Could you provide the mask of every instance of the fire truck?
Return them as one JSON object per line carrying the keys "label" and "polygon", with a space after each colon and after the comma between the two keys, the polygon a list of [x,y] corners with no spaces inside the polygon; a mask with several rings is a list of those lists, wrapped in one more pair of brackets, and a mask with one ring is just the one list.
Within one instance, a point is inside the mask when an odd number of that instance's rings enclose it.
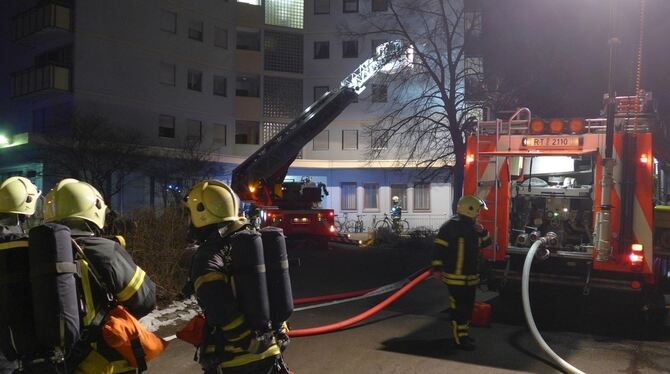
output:
{"label": "fire truck", "polygon": [[667,188],[664,172],[668,173],[668,138],[657,117],[651,92],[641,91],[638,96],[615,97],[610,121],[606,118],[583,119],[577,118],[547,120],[533,117],[528,107],[519,109],[509,118],[479,122],[476,131],[467,137],[464,194],[477,195],[486,202],[488,209],[481,214],[481,222],[492,233],[493,245],[482,252],[489,265],[491,284],[503,288],[520,279],[526,254],[537,239],[544,238],[547,244],[541,253],[541,261],[534,261],[530,279],[531,284],[548,284],[559,287],[581,287],[585,296],[593,290],[611,290],[637,293],[647,316],[660,323],[667,313],[663,293],[670,283],[670,207],[662,205],[667,196],[661,197],[661,191]]}
{"label": "fire truck", "polygon": [[328,126],[365,88],[364,84],[379,72],[391,72],[406,62],[407,49],[401,41],[390,41],[382,44],[376,48],[375,55],[365,61],[343,80],[338,88],[325,93],[271,139],[233,170],[231,187],[237,193],[241,200],[250,206],[251,214],[258,218],[261,226],[274,226],[282,228],[288,239],[312,238],[322,245],[327,245],[328,241],[354,243],[338,233],[334,225],[335,210],[320,208],[320,203],[325,192],[325,186],[304,180],[300,181],[285,181],[288,169],[305,145]]}

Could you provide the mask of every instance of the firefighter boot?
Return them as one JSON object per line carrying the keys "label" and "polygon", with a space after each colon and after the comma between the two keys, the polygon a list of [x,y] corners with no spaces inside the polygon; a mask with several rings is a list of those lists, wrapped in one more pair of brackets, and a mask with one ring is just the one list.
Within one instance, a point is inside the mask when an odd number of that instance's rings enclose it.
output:
{"label": "firefighter boot", "polygon": [[459,342],[457,342],[456,347],[456,348],[467,351],[471,351],[475,350],[476,346],[474,341],[475,340],[466,335],[459,338]]}

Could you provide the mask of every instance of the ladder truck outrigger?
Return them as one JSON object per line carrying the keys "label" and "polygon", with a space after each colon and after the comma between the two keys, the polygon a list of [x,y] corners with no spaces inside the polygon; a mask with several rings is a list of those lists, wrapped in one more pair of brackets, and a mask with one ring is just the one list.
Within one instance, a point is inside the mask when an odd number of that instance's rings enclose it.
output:
{"label": "ladder truck outrigger", "polygon": [[330,241],[356,244],[336,231],[334,223],[335,214],[333,209],[319,208],[324,187],[312,183],[284,181],[288,169],[305,145],[328,126],[347,106],[356,100],[358,96],[365,88],[364,84],[378,72],[390,72],[405,63],[407,49],[402,41],[391,41],[379,45],[374,56],[366,60],[351,74],[342,81],[339,87],[324,94],[308,107],[276,135],[233,170],[231,186],[243,202],[248,203],[254,215],[260,219],[261,226],[274,226],[282,228],[289,239],[304,238],[312,239],[325,246]]}
{"label": "ladder truck outrigger", "polygon": [[[490,284],[503,290],[521,278],[525,257],[533,243],[540,238],[546,243],[540,252],[542,261],[535,260],[530,276],[530,284],[546,284],[558,287],[580,287],[584,295],[603,290],[625,291],[636,294],[647,328],[652,329],[663,324],[667,312],[664,296],[670,289],[670,207],[664,205],[668,196],[666,174],[670,169],[667,130],[661,127],[650,92],[640,91],[638,95],[617,97],[607,108],[612,108],[608,118],[583,119],[579,118],[545,120],[532,117],[530,109],[520,108],[509,118],[478,122],[477,131],[467,137],[464,194],[475,194],[486,202],[488,210],[481,213],[481,221],[493,235],[493,245],[482,252],[490,268],[489,278]],[[623,302],[623,298],[612,298],[612,303]]]}

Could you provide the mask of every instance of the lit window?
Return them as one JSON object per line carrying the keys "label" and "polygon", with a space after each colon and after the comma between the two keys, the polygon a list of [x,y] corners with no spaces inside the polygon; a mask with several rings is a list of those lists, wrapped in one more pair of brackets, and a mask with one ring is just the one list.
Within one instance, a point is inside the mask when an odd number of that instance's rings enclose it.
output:
{"label": "lit window", "polygon": [[161,30],[171,33],[176,33],[177,29],[177,22],[176,24],[177,14],[167,10],[161,10],[161,15],[160,26]]}
{"label": "lit window", "polygon": [[329,57],[329,41],[318,41],[314,42],[314,59],[328,59]]}
{"label": "lit window", "polygon": [[170,63],[160,62],[160,83],[164,85],[175,86],[175,65]]}
{"label": "lit window", "polygon": [[358,130],[342,130],[342,150],[354,150],[358,149]]}
{"label": "lit window", "polygon": [[188,68],[187,88],[191,90],[198,91],[202,91],[202,72],[197,70],[189,69]]}
{"label": "lit window", "polygon": [[341,184],[341,210],[357,210],[357,193],[356,195],[357,186],[355,182],[345,182]]}
{"label": "lit window", "polygon": [[354,58],[358,57],[358,41],[356,40],[348,40],[342,42],[342,57],[345,58]]}
{"label": "lit window", "polygon": [[168,115],[160,115],[159,118],[158,136],[164,138],[175,138],[175,117]]}
{"label": "lit window", "polygon": [[414,211],[426,211],[430,210],[430,183],[414,183]]}
{"label": "lit window", "polygon": [[227,95],[227,81],[226,77],[222,76],[214,75],[213,80],[213,94],[216,95],[226,97]]}
{"label": "lit window", "polygon": [[190,21],[189,25],[188,36],[190,39],[199,41],[203,41],[203,30],[204,26],[202,21]]}
{"label": "lit window", "polygon": [[358,0],[343,0],[343,12],[346,13],[357,13],[359,4],[358,5]]}
{"label": "lit window", "polygon": [[376,183],[366,183],[362,186],[364,191],[363,208],[365,210],[375,210],[375,211],[379,210],[379,202],[378,198],[379,192],[379,185]]}
{"label": "lit window", "polygon": [[286,27],[297,29],[303,29],[304,0],[264,0],[265,16],[265,24]]}

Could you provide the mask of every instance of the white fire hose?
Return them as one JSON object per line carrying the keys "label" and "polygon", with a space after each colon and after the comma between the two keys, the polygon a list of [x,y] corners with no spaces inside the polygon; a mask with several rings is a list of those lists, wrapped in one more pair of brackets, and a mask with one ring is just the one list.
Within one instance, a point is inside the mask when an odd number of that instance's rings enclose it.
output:
{"label": "white fire hose", "polygon": [[562,368],[569,373],[574,374],[585,374],[564,360],[553,351],[543,339],[538,330],[532,315],[529,298],[529,285],[530,271],[534,256],[537,250],[546,244],[546,238],[540,238],[539,240],[535,241],[529,250],[525,259],[522,276],[522,295],[523,307],[528,326],[535,340],[546,353]]}

